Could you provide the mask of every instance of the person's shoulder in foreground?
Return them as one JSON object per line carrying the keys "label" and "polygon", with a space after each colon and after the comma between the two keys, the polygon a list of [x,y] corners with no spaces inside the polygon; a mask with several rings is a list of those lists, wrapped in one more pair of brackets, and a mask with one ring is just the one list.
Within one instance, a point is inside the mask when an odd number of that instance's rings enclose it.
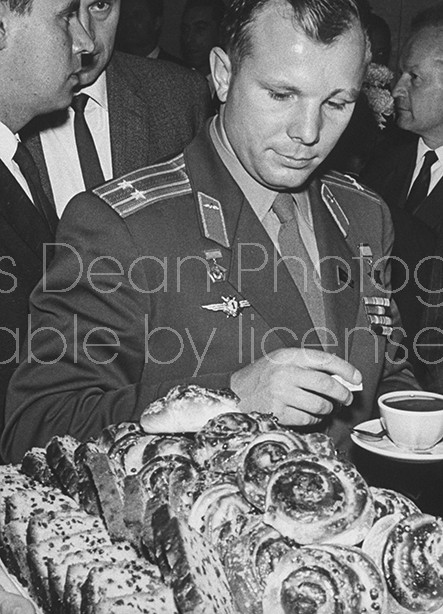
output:
{"label": "person's shoulder in foreground", "polygon": [[26,334],[29,294],[42,275],[50,250],[45,247],[53,241],[57,216],[44,196],[32,157],[18,138],[18,132],[37,115],[65,108],[70,104],[75,88],[79,82],[82,54],[92,52],[93,42],[79,20],[78,3],[67,0],[56,2],[49,0],[13,0],[0,2],[0,131],[0,257],[2,264],[0,314],[1,325],[0,336],[0,432],[3,426],[5,396],[9,379],[17,364],[14,355]]}

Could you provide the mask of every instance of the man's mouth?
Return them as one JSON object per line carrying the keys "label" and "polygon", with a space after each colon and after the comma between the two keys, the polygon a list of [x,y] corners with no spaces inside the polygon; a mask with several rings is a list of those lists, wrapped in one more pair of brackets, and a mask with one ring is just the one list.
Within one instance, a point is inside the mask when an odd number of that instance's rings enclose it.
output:
{"label": "man's mouth", "polygon": [[316,156],[306,157],[286,155],[287,154],[279,154],[286,162],[290,167],[297,169],[302,169],[308,167],[312,163]]}

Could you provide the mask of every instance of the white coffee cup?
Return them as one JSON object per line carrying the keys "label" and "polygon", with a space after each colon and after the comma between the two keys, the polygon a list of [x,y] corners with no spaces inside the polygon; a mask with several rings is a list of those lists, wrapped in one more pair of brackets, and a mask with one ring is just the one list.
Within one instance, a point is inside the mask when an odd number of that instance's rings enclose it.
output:
{"label": "white coffee cup", "polygon": [[432,449],[443,437],[443,395],[435,393],[415,390],[406,390],[386,393],[379,397],[378,402],[381,420],[382,424],[393,443],[399,447],[411,451],[422,451]]}

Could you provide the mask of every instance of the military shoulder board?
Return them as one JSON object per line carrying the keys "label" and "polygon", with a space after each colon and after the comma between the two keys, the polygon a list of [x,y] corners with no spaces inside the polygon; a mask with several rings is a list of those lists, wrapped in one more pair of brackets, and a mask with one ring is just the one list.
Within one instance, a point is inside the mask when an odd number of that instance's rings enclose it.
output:
{"label": "military shoulder board", "polygon": [[184,156],[180,155],[165,162],[138,169],[121,177],[112,180],[92,190],[97,195],[109,205],[123,218],[128,216],[150,205],[166,199],[191,193],[191,185],[185,169]]}
{"label": "military shoulder board", "polygon": [[371,197],[379,202],[381,197],[375,192],[366,186],[359,183],[354,177],[340,173],[336,171],[330,171],[323,176],[322,176],[321,180],[328,185],[335,185],[341,187],[345,187],[353,189],[357,192],[363,193],[367,196]]}

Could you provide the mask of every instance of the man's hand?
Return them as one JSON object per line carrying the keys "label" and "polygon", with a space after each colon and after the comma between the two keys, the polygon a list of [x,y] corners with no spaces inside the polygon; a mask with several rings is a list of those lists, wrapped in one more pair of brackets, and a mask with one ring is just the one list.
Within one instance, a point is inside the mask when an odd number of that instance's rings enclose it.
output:
{"label": "man's hand", "polygon": [[336,375],[353,385],[359,385],[362,380],[361,373],[346,361],[332,354],[317,350],[290,348],[275,351],[234,373],[231,378],[231,388],[241,399],[239,408],[245,412],[256,411],[275,414],[282,424],[302,426],[319,423],[323,417],[331,412],[335,403],[346,405],[352,404],[353,396],[347,387],[331,376]]}

